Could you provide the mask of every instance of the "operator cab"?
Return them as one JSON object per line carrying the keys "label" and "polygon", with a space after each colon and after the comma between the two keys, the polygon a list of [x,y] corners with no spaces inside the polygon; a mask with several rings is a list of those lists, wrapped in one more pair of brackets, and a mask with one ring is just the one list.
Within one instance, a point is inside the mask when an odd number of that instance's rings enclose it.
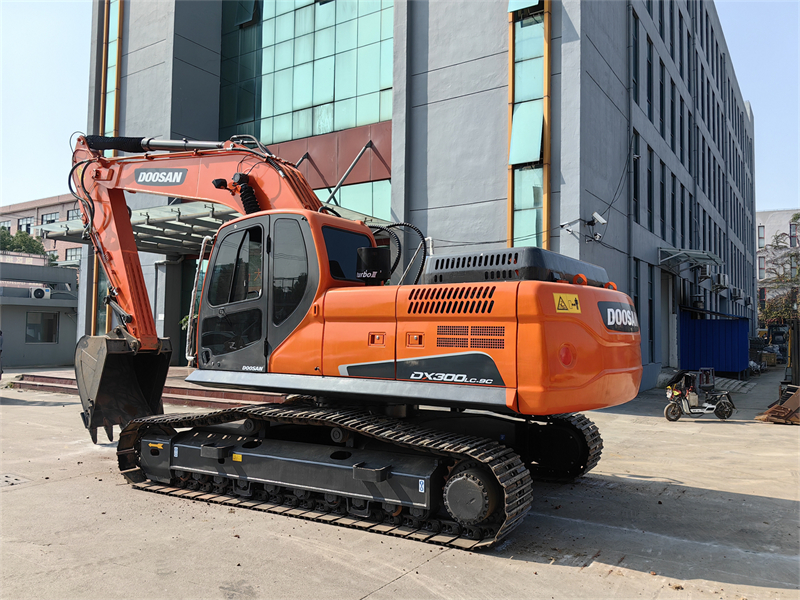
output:
{"label": "operator cab", "polygon": [[374,249],[375,243],[370,230],[361,223],[309,211],[264,211],[230,222],[219,230],[204,282],[198,318],[198,368],[231,371],[266,372],[270,353],[283,342],[307,315],[315,299],[329,288],[365,285],[359,277],[359,248]]}

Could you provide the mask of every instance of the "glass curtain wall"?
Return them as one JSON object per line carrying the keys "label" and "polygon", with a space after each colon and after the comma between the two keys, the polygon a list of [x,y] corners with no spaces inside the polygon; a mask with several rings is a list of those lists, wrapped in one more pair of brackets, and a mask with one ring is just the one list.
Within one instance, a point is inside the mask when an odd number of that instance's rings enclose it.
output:
{"label": "glass curtain wall", "polygon": [[528,9],[514,13],[513,41],[514,63],[514,103],[512,116],[509,164],[513,166],[513,191],[514,197],[513,246],[542,246],[543,234],[543,179],[542,154],[544,59],[544,13],[533,13]]}
{"label": "glass curtain wall", "polygon": [[237,133],[254,135],[266,145],[339,131],[391,119],[393,65],[392,54],[393,0],[330,0],[325,2],[310,0],[266,0],[262,2],[224,2],[223,7],[220,118],[220,139],[226,139]]}
{"label": "glass curtain wall", "polygon": [[[392,221],[391,214],[391,180],[381,180],[342,186],[337,193],[337,200],[340,206],[366,215],[370,215],[385,221]],[[313,191],[324,204],[331,194],[328,189],[324,188]]]}

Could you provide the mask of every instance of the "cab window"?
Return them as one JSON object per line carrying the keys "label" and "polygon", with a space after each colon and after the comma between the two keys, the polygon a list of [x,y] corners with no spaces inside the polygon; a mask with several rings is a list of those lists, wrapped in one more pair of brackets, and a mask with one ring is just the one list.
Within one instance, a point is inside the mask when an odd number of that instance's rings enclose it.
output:
{"label": "cab window", "polygon": [[328,257],[331,276],[336,279],[359,281],[356,275],[357,259],[357,249],[363,247],[372,247],[372,240],[366,235],[323,225],[322,230]]}
{"label": "cab window", "polygon": [[274,230],[273,268],[272,279],[273,323],[278,326],[291,315],[301,302],[308,282],[308,258],[304,240],[298,221],[290,219],[279,219],[275,221]]}
{"label": "cab window", "polygon": [[247,229],[229,234],[221,241],[209,284],[208,300],[211,305],[222,305],[259,297],[261,293],[263,268],[262,239],[261,227],[252,227]]}

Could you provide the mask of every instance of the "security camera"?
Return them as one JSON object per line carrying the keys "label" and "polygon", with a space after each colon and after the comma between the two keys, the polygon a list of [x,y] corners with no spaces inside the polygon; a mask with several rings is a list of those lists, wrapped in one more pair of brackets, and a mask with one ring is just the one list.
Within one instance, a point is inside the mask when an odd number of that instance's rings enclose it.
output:
{"label": "security camera", "polygon": [[604,225],[608,222],[607,221],[602,215],[595,211],[592,215],[592,221],[594,221],[589,223],[593,225],[597,223]]}
{"label": "security camera", "polygon": [[594,240],[599,242],[602,238],[602,234],[598,233],[600,232],[595,232],[593,236]]}

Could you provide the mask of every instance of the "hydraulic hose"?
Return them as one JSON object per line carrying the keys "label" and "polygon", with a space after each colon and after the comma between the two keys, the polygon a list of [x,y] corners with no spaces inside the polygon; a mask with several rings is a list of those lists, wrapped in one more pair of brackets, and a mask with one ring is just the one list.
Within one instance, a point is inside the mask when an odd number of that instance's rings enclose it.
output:
{"label": "hydraulic hose", "polygon": [[425,239],[420,229],[409,223],[393,223],[385,227],[388,229],[397,228],[401,227],[410,229],[417,233],[421,240],[422,250],[422,256],[419,268],[416,277],[414,281],[414,285],[417,285],[422,274],[427,256],[427,252],[425,244]]}
{"label": "hydraulic hose", "polygon": [[384,227],[376,225],[370,225],[370,229],[377,231],[381,231],[386,233],[391,236],[395,243],[397,248],[397,255],[393,264],[390,270],[390,275],[393,274],[399,264],[401,258],[402,248],[401,243],[397,234],[390,230]]}

